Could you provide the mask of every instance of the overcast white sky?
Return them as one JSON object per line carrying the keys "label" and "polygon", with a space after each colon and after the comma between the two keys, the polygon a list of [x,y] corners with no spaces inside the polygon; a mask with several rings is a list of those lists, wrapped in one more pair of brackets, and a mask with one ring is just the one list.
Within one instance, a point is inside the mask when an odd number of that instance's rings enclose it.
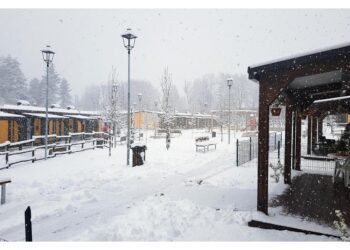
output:
{"label": "overcast white sky", "polygon": [[132,78],[148,80],[158,87],[163,67],[167,65],[172,73],[174,83],[181,88],[185,80],[190,81],[206,73],[246,73],[249,65],[290,55],[350,41],[350,10],[241,10],[237,9],[187,10],[176,9],[168,10],[74,10],[64,9],[42,10],[10,10],[0,9],[0,55],[11,55],[19,59],[26,78],[39,77],[43,74],[44,66],[40,51],[48,43],[57,54],[54,59],[57,71],[69,81],[75,95],[88,84],[106,82],[112,65],[117,67],[119,80],[127,80],[127,54],[120,35],[130,26],[138,36],[132,55],[131,70]]}

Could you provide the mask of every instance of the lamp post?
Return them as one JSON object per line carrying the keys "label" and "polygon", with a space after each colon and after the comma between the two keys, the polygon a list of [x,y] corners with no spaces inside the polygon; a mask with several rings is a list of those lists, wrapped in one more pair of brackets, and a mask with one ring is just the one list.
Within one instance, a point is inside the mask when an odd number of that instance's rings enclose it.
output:
{"label": "lamp post", "polygon": [[154,100],[155,110],[155,115],[153,116],[154,122],[154,131],[155,129],[154,134],[155,138],[156,136],[156,122],[157,120],[156,119],[158,118],[158,114],[156,113],[158,109],[157,106],[158,108],[158,101],[156,100]]}
{"label": "lamp post", "polygon": [[41,50],[44,62],[46,63],[47,72],[46,87],[46,106],[45,125],[45,161],[47,158],[47,154],[48,136],[48,93],[49,75],[49,69],[50,63],[52,63],[54,56],[55,53],[49,49],[51,49],[52,48],[48,44],[44,50]]}
{"label": "lamp post", "polygon": [[128,119],[127,125],[128,123],[127,130],[127,165],[129,165],[130,151],[130,52],[134,47],[137,36],[135,36],[132,32],[130,28],[129,27],[125,33],[121,35],[123,39],[123,43],[128,52],[128,110],[127,121]]}
{"label": "lamp post", "polygon": [[[204,103],[204,115],[205,115],[208,115],[207,114],[207,110],[208,104],[206,103]],[[205,127],[208,127],[208,132],[209,130],[208,122],[206,116],[205,117],[204,121],[205,119]]]}
{"label": "lamp post", "polygon": [[230,144],[230,135],[231,119],[231,99],[230,95],[231,96],[230,94],[232,85],[233,85],[233,80],[234,79],[231,78],[227,79],[227,85],[229,88],[229,114],[228,129],[228,144]]}
{"label": "lamp post", "polygon": [[138,115],[139,121],[139,125],[138,123],[139,127],[139,142],[140,140],[140,135],[141,121],[141,107],[142,93],[138,93],[139,107],[139,117]]}

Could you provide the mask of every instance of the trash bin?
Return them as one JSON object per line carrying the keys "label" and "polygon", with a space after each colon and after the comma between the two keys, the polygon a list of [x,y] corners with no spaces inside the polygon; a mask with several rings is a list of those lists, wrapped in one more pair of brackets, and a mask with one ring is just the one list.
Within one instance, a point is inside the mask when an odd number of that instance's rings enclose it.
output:
{"label": "trash bin", "polygon": [[212,131],[212,138],[216,137],[216,132],[214,131]]}
{"label": "trash bin", "polygon": [[146,157],[146,153],[145,152],[147,148],[146,146],[140,143],[135,143],[131,145],[131,147],[133,154],[132,161],[132,165],[133,167],[143,165]]}

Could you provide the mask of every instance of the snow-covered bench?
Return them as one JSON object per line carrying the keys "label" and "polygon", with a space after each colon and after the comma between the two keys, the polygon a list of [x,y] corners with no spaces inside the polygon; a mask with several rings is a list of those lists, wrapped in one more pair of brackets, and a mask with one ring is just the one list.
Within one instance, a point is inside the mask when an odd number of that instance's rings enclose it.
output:
{"label": "snow-covered bench", "polygon": [[7,178],[5,179],[0,179],[1,193],[1,201],[0,203],[1,205],[5,203],[6,199],[6,184],[11,183],[11,180]]}
{"label": "snow-covered bench", "polygon": [[216,151],[216,142],[211,141],[207,140],[208,141],[204,141],[196,142],[196,152],[200,151],[205,152],[210,150],[210,147],[214,148]]}
{"label": "snow-covered bench", "polygon": [[117,137],[116,143],[120,143],[121,144],[124,142],[126,142],[126,136],[120,136],[122,137]]}

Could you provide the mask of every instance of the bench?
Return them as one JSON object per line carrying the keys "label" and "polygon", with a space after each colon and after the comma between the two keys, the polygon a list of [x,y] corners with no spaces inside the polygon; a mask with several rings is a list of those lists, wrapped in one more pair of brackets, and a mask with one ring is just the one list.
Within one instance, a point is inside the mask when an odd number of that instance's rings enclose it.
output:
{"label": "bench", "polygon": [[203,141],[201,142],[197,142],[196,145],[196,152],[201,151],[198,149],[202,149],[200,150],[205,153],[205,152],[210,150],[210,147],[214,147],[215,151],[216,149],[216,143],[214,142],[207,141]]}
{"label": "bench", "polygon": [[195,139],[196,143],[205,141],[209,141],[209,136],[199,136],[201,137],[196,137]]}
{"label": "bench", "polygon": [[117,143],[123,144],[121,143],[126,142],[126,136],[122,136],[120,137],[115,138],[117,139],[116,142]]}
{"label": "bench", "polygon": [[1,200],[0,204],[3,205],[1,204],[5,204],[6,198],[6,185],[7,183],[11,183],[11,180],[7,178],[8,179],[0,179],[1,193]]}

